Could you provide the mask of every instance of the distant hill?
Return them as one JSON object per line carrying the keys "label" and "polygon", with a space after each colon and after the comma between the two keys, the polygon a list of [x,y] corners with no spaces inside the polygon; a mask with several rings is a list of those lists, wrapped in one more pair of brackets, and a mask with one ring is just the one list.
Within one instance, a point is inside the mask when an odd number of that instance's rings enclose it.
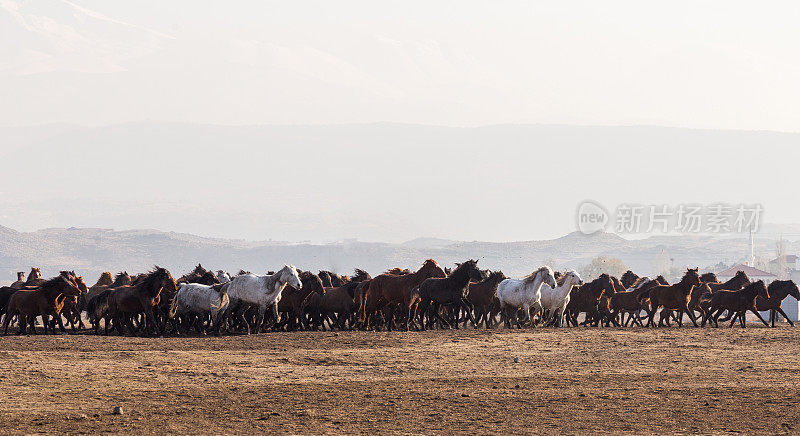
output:
{"label": "distant hill", "polygon": [[[614,234],[600,233],[590,236],[574,233],[550,240],[510,242],[505,243],[448,241],[434,238],[421,238],[401,244],[349,241],[326,244],[300,244],[264,241],[258,242],[201,237],[189,234],[151,230],[121,230],[86,228],[55,228],[23,233],[0,225],[0,280],[7,282],[13,279],[16,271],[28,271],[31,266],[39,266],[47,277],[62,269],[75,269],[93,282],[102,271],[118,271],[141,272],[156,264],[167,267],[178,277],[199,262],[209,268],[237,271],[241,268],[262,273],[288,263],[310,270],[327,269],[347,274],[356,266],[375,274],[395,266],[415,268],[427,258],[434,258],[444,266],[470,258],[478,259],[483,268],[501,269],[511,276],[523,275],[544,262],[551,262],[558,268],[579,268],[598,255],[617,256],[637,272],[651,274],[654,260],[664,249],[673,260],[673,264],[705,267],[721,261],[731,263],[742,259],[747,251],[746,238],[721,238],[686,236],[676,237],[655,237],[639,240],[628,240]],[[774,249],[774,240],[758,238],[756,242],[758,252],[768,256]],[[789,244],[789,252],[797,252],[800,247],[796,241]]]}

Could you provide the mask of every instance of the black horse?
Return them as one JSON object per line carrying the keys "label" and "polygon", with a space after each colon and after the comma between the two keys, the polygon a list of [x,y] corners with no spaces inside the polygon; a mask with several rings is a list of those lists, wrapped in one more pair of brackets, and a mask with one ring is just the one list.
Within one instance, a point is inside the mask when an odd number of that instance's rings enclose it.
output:
{"label": "black horse", "polygon": [[[477,260],[469,260],[458,265],[447,278],[428,278],[418,286],[419,298],[418,312],[422,315],[429,314],[445,325],[458,327],[458,320],[451,324],[443,319],[439,313],[440,306],[444,306],[465,310],[470,320],[475,325],[472,309],[466,298],[470,280],[481,280],[482,275],[477,266]],[[424,319],[422,329],[426,328]]]}

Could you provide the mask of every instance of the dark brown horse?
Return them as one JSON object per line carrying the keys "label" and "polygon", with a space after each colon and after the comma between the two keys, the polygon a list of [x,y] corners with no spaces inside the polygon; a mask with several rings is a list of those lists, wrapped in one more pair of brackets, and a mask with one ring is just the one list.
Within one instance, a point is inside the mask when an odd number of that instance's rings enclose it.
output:
{"label": "dark brown horse", "polygon": [[203,267],[200,263],[190,272],[180,277],[176,282],[177,284],[186,283],[200,283],[196,280],[198,280],[205,275],[209,271]]}
{"label": "dark brown horse", "polygon": [[365,328],[369,328],[369,323],[379,310],[387,310],[388,325],[390,329],[394,324],[394,310],[399,307],[404,313],[407,325],[415,307],[417,296],[415,290],[426,278],[446,278],[444,271],[433,259],[427,259],[419,270],[411,274],[396,275],[388,273],[380,275],[370,280],[359,311],[359,323]]}
{"label": "dark brown horse", "polygon": [[704,283],[718,283],[719,281],[715,273],[711,272],[706,272],[700,276],[700,280]]}
{"label": "dark brown horse", "polygon": [[[679,326],[682,326],[682,319],[683,313],[687,313],[695,326],[698,326],[693,312],[688,307],[693,287],[701,284],[697,267],[693,269],[688,269],[679,283],[671,285],[661,285],[655,286],[640,295],[639,299],[650,298],[650,308],[648,311],[648,322],[645,326],[655,326],[654,318],[655,314],[659,308],[677,311],[678,315],[677,321]],[[662,326],[663,317],[659,322],[659,326]]]}
{"label": "dark brown horse", "polygon": [[59,315],[66,298],[75,298],[81,293],[74,282],[60,275],[52,279],[45,281],[40,287],[30,290],[18,290],[10,297],[6,314],[3,323],[4,336],[7,332],[9,323],[12,317],[18,316],[19,328],[18,334],[25,334],[27,330],[27,325],[30,324],[32,333],[36,334],[35,325],[35,318],[41,315],[45,332],[47,332],[50,316],[55,317],[62,333],[66,331]]}
{"label": "dark brown horse", "polygon": [[709,282],[708,285],[712,292],[715,292],[719,290],[727,290],[732,291],[741,289],[752,282],[744,271],[739,270],[732,278],[727,281],[723,283],[715,282]]}
{"label": "dark brown horse", "polygon": [[307,329],[311,326],[306,315],[306,299],[313,293],[318,293],[320,294],[324,292],[323,282],[319,276],[308,271],[301,271],[298,275],[302,286],[299,290],[290,285],[285,287],[278,305],[278,310],[282,315],[282,319],[276,326],[277,330],[286,328],[293,330],[301,327]]}
{"label": "dark brown horse", "polygon": [[632,287],[634,284],[640,277],[634,273],[630,270],[627,270],[620,278],[621,283],[626,290]]}
{"label": "dark brown horse", "polygon": [[177,291],[177,285],[171,274],[166,269],[156,266],[151,272],[147,273],[145,277],[131,284],[111,289],[107,297],[108,315],[114,320],[114,324],[120,334],[124,334],[123,323],[134,336],[135,332],[130,318],[142,312],[145,316],[142,330],[144,334],[148,334],[148,327],[152,327],[160,331],[161,329],[154,316],[154,311],[159,305],[162,292],[167,292],[174,295]]}
{"label": "dark brown horse", "polygon": [[[619,324],[626,326],[632,321],[637,325],[642,326],[640,315],[641,311],[646,309],[650,299],[639,299],[640,295],[649,290],[650,288],[660,284],[655,280],[651,280],[646,277],[641,277],[629,286],[629,290],[621,292],[616,292],[611,296],[610,305],[612,312],[611,317],[615,319],[620,316]],[[625,314],[630,315],[626,321]]]}
{"label": "dark brown horse", "polygon": [[[761,279],[750,284],[739,290],[732,291],[722,290],[716,291],[711,295],[710,308],[707,313],[704,321],[711,320],[716,327],[718,327],[718,320],[722,313],[726,310],[736,313],[739,318],[740,324],[742,328],[746,328],[746,313],[748,310],[752,312],[769,328],[769,325],[761,316],[756,309],[756,301],[757,297],[761,297],[766,300],[770,298],[768,290]],[[730,323],[733,326],[735,319]]]}
{"label": "dark brown horse", "polygon": [[592,281],[579,286],[574,286],[570,292],[570,301],[567,306],[566,313],[566,318],[567,324],[578,325],[577,319],[580,313],[586,313],[586,317],[583,325],[591,323],[597,326],[601,320],[599,308],[600,300],[604,294],[613,294],[615,288],[611,278],[608,274],[604,273]]}
{"label": "dark brown horse", "polygon": [[[458,328],[458,318],[452,323],[442,318],[439,312],[440,307],[445,306],[455,308],[457,313],[458,309],[463,309],[474,326],[476,324],[472,312],[472,308],[466,300],[470,280],[481,280],[482,275],[477,266],[477,260],[469,260],[458,265],[449,276],[442,278],[428,278],[421,283],[418,288],[418,309],[421,316],[430,315],[443,325]],[[407,321],[406,330],[408,330],[409,322],[413,322],[417,310],[412,310]],[[422,320],[422,330],[426,329],[425,320]]]}
{"label": "dark brown horse", "polygon": [[40,268],[33,267],[31,270],[25,283],[25,287],[36,287],[42,285],[47,280],[42,279]]}
{"label": "dark brown horse", "polygon": [[[496,296],[496,290],[499,283],[507,278],[501,271],[494,271],[489,273],[487,278],[478,282],[471,282],[468,289],[467,300],[473,306],[477,323],[476,327],[484,324],[487,328],[491,326],[490,314],[492,310],[493,302]],[[499,300],[497,303],[497,310],[499,313]]]}
{"label": "dark brown horse", "polygon": [[[783,301],[787,296],[791,296],[800,302],[800,293],[796,284],[791,280],[774,280],[767,288],[769,297],[765,298],[759,294],[756,299],[756,310],[759,312],[766,311],[770,311],[770,319],[771,327],[775,327],[775,323],[779,312],[789,324],[793,327],[793,323],[786,313],[782,310],[781,306]],[[736,317],[740,317],[737,313]]]}

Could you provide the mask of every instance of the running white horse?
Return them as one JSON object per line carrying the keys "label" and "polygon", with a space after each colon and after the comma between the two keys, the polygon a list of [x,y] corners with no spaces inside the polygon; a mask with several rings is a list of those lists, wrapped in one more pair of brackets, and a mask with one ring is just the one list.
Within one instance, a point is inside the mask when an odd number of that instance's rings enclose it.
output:
{"label": "running white horse", "polygon": [[262,276],[253,274],[243,274],[233,278],[227,285],[227,292],[230,299],[229,311],[236,311],[240,321],[247,327],[248,335],[250,331],[250,327],[240,309],[242,305],[252,305],[258,307],[258,317],[256,326],[257,332],[263,322],[267,308],[272,307],[274,319],[278,321],[278,312],[277,305],[281,298],[281,293],[287,284],[299,290],[302,286],[296,268],[290,265],[285,265],[282,269],[271,275]]}
{"label": "running white horse", "polygon": [[215,274],[220,283],[226,283],[230,282],[232,278],[230,274],[222,270],[217,270]]}
{"label": "running white horse", "polygon": [[[542,266],[531,274],[521,279],[507,279],[502,281],[497,288],[496,295],[499,301],[506,327],[510,329],[509,311],[513,312],[513,317],[518,327],[521,327],[518,318],[518,311],[521,306],[524,309],[526,314],[529,314],[532,326],[532,320],[535,314],[542,310],[541,297],[541,288],[543,284],[547,284],[554,288],[557,286],[555,278],[552,270],[549,266]],[[531,306],[535,308],[535,312],[531,314],[530,310]]]}
{"label": "running white horse", "polygon": [[560,326],[562,317],[570,300],[570,292],[573,286],[583,284],[582,280],[577,272],[573,270],[569,270],[562,276],[558,282],[558,286],[554,288],[548,285],[543,285],[541,289],[541,302],[543,309],[547,315],[547,317],[542,324],[547,325],[552,321],[556,326]]}
{"label": "running white horse", "polygon": [[[227,294],[227,286],[221,285],[206,285],[190,283],[182,283],[179,288],[171,304],[169,314],[170,318],[174,318],[177,314],[186,315],[200,315],[203,320],[206,315],[210,315],[214,332],[218,335],[220,326],[221,318],[229,304],[229,298]],[[186,326],[187,330],[191,326]]]}

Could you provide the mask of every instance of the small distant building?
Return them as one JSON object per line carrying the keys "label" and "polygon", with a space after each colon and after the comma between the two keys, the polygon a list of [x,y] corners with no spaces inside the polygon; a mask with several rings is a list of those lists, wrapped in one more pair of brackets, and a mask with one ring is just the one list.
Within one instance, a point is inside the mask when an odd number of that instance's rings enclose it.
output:
{"label": "small distant building", "polygon": [[768,262],[768,270],[777,276],[782,276],[785,272],[789,272],[795,269],[797,264],[800,259],[797,255],[783,255],[785,256],[778,257]]}
{"label": "small distant building", "polygon": [[[766,285],[779,278],[776,274],[758,269],[744,264],[738,264],[716,274],[719,281],[724,282],[730,279],[735,275],[737,271],[744,271],[752,281],[763,280]],[[781,307],[788,316],[794,323],[798,320],[798,314],[800,311],[800,303],[789,295],[783,302]],[[793,261],[787,265],[791,268],[789,278],[795,281],[795,283],[800,283],[800,271],[794,269],[795,262],[799,261],[795,255]],[[775,259],[774,262],[779,263],[779,259]],[[768,312],[761,314],[768,315]],[[785,256],[788,258],[792,256]]]}

